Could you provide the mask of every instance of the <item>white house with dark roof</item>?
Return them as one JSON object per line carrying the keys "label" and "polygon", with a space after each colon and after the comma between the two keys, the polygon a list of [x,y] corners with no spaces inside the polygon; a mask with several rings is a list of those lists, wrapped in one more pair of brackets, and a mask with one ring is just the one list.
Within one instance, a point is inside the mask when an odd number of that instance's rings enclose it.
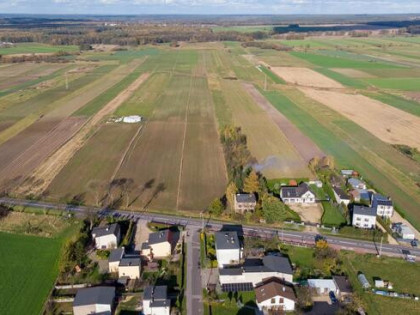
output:
{"label": "white house with dark roof", "polygon": [[120,248],[114,249],[110,251],[110,254],[108,258],[108,269],[110,273],[114,273],[118,272],[118,268],[120,261],[123,257],[125,253],[125,251],[124,247],[122,247]]}
{"label": "white house with dark roof", "polygon": [[142,244],[141,251],[141,255],[151,260],[156,259],[164,258],[170,256],[175,246],[177,241],[176,232],[166,229],[158,232],[150,233],[149,236],[148,241]]}
{"label": "white house with dark roof", "polygon": [[75,298],[73,302],[73,314],[76,315],[101,314],[112,314],[113,310],[115,295],[115,287],[111,287],[97,286],[99,287],[94,287],[78,289]]}
{"label": "white house with dark roof", "polygon": [[117,247],[121,237],[120,232],[120,228],[118,223],[108,225],[104,226],[96,227],[92,229],[92,236],[95,242],[95,247],[98,249],[108,249]]}
{"label": "white house with dark roof", "polygon": [[351,198],[345,191],[338,187],[333,187],[333,192],[336,200],[339,204],[343,203],[347,206],[350,203],[351,199]]}
{"label": "white house with dark roof", "polygon": [[220,231],[215,233],[215,243],[216,255],[218,263],[218,268],[224,268],[228,266],[235,265],[239,264],[242,257],[242,253],[243,251],[238,237],[237,232],[232,231],[228,231],[224,232]]}
{"label": "white house with dark roof", "polygon": [[234,208],[235,212],[243,214],[247,212],[254,212],[257,201],[256,203],[256,198],[254,194],[235,194],[234,203]]}
{"label": "white house with dark roof", "polygon": [[232,268],[219,269],[219,280],[223,291],[230,291],[241,290],[245,291],[253,288],[258,284],[268,278],[275,277],[290,283],[293,281],[293,270],[288,258],[281,256],[266,256],[261,259],[246,259],[243,265]]}
{"label": "white house with dark roof", "polygon": [[391,218],[393,214],[394,210],[393,203],[391,199],[382,195],[378,194],[373,194],[372,196],[371,203],[371,207],[377,210],[376,211],[377,216]]}
{"label": "white house with dark roof", "polygon": [[360,206],[355,205],[353,208],[353,212],[352,225],[359,228],[371,229],[376,227],[376,209],[370,207]]}
{"label": "white house with dark roof", "polygon": [[168,298],[167,291],[167,286],[147,286],[144,291],[143,300],[143,313],[146,315],[170,315],[170,310],[171,302]]}
{"label": "white house with dark roof", "polygon": [[118,273],[120,278],[125,277],[129,279],[140,279],[141,271],[141,260],[139,256],[126,256],[128,257],[123,257],[120,261],[118,267]]}
{"label": "white house with dark roof", "polygon": [[295,305],[297,301],[297,297],[295,293],[292,285],[285,282],[277,278],[271,278],[266,280],[260,284],[255,288],[256,302],[259,310],[265,314],[270,312],[283,314],[283,312],[295,311]]}
{"label": "white house with dark roof", "polygon": [[282,200],[285,204],[312,204],[316,202],[316,197],[314,193],[310,189],[306,183],[302,183],[297,186],[286,186],[280,188],[280,196]]}

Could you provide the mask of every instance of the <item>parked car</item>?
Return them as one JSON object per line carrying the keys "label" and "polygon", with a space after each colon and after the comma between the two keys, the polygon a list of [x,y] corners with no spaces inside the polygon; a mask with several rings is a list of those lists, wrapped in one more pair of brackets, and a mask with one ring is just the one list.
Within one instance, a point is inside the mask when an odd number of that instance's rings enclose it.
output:
{"label": "parked car", "polygon": [[329,294],[330,299],[332,304],[333,304],[337,303],[337,299],[333,291],[330,291]]}
{"label": "parked car", "polygon": [[414,247],[418,247],[418,245],[417,240],[412,240],[411,242],[411,246]]}

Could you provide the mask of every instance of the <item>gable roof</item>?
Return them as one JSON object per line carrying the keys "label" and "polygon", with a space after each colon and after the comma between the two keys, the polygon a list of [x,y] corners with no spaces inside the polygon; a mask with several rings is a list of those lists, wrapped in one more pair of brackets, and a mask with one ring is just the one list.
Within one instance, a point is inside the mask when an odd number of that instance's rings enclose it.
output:
{"label": "gable roof", "polygon": [[388,198],[382,195],[378,194],[373,194],[372,198],[372,202],[376,202],[378,205],[391,206],[393,205],[393,201]]}
{"label": "gable roof", "polygon": [[345,191],[338,187],[333,187],[333,189],[337,195],[338,195],[340,199],[346,200],[350,200],[350,196],[346,193],[345,192]]}
{"label": "gable roof", "polygon": [[118,223],[114,223],[114,224],[103,226],[98,227],[94,227],[92,230],[92,236],[93,234],[96,239],[96,237],[100,237],[108,235],[113,235],[118,236],[116,235],[120,232],[119,225]]}
{"label": "gable roof", "polygon": [[292,286],[277,278],[271,278],[266,280],[260,285],[255,288],[256,299],[258,303],[260,303],[276,296],[280,296],[294,301],[298,300]]}
{"label": "gable roof", "polygon": [[371,216],[376,217],[376,209],[369,207],[355,205],[353,208],[353,215],[360,215]]}
{"label": "gable roof", "polygon": [[150,304],[151,307],[166,307],[171,305],[170,300],[167,296],[167,286],[147,286],[144,291],[144,293],[143,300],[147,300],[151,301]]}
{"label": "gable roof", "polygon": [[286,274],[293,274],[293,270],[287,257],[277,256],[265,256],[261,259],[246,259],[244,263],[243,268],[244,272],[276,272]]}
{"label": "gable roof", "polygon": [[152,233],[149,234],[148,243],[148,245],[156,244],[164,242],[169,242],[170,233],[171,233],[169,229],[165,229],[167,230],[164,230]]}
{"label": "gable roof", "polygon": [[256,198],[254,194],[235,194],[236,202],[241,203],[256,203]]}
{"label": "gable roof", "polygon": [[140,257],[125,257],[120,260],[119,266],[139,266],[141,265],[141,261]]}
{"label": "gable roof", "polygon": [[120,261],[121,259],[124,255],[125,250],[124,247],[122,247],[120,248],[114,249],[110,251],[110,256],[109,254],[108,260],[109,262],[113,262]]}
{"label": "gable roof", "polygon": [[333,276],[333,279],[336,285],[341,293],[350,293],[352,292],[352,288],[348,279],[344,276]]}
{"label": "gable roof", "polygon": [[240,249],[239,239],[236,231],[227,231],[225,232],[221,231],[215,233],[215,244],[216,250],[235,249]]}
{"label": "gable roof", "polygon": [[94,287],[78,289],[75,298],[73,302],[73,306],[82,306],[95,304],[99,304],[112,305],[115,297],[115,287],[111,287],[97,286],[99,287]]}
{"label": "gable roof", "polygon": [[280,193],[282,198],[298,198],[304,195],[305,193],[309,191],[313,194],[309,187],[306,183],[302,183],[298,185],[300,186],[292,187],[283,187],[280,189]]}
{"label": "gable roof", "polygon": [[360,185],[360,184],[365,185],[366,185],[366,183],[362,181],[357,178],[351,177],[353,178],[349,178],[347,182],[349,182],[347,183],[353,187],[356,187]]}

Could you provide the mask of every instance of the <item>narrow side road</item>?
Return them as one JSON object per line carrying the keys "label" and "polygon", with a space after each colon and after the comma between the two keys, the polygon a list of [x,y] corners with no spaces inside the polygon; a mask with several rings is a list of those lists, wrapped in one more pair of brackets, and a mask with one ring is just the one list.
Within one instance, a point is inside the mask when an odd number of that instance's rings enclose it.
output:
{"label": "narrow side road", "polygon": [[196,227],[192,227],[187,230],[188,234],[186,238],[187,250],[187,282],[186,295],[185,295],[187,303],[187,315],[202,315],[203,313],[202,291],[201,282],[201,275],[200,256],[200,242],[199,229]]}

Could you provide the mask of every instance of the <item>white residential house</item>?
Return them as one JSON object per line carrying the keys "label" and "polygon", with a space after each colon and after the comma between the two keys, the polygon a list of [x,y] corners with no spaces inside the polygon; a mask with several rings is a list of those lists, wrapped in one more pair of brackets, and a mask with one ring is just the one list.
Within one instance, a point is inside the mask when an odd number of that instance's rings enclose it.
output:
{"label": "white residential house", "polygon": [[359,228],[371,229],[376,227],[376,211],[375,209],[370,207],[358,206],[357,205],[353,207],[353,214],[352,225]]}
{"label": "white residential house", "polygon": [[139,256],[135,256],[137,257],[123,257],[120,261],[118,267],[118,273],[120,278],[125,277],[129,279],[140,279],[141,271],[141,260]]}
{"label": "white residential house", "polygon": [[114,273],[118,272],[118,268],[120,261],[123,257],[125,253],[125,251],[124,247],[120,247],[122,248],[112,249],[108,258],[108,269],[110,273]]}
{"label": "white residential house", "polygon": [[73,302],[73,314],[76,315],[101,314],[112,314],[113,310],[115,295],[115,287],[111,287],[97,286],[99,287],[94,287],[78,289],[75,298]]}
{"label": "white residential house", "polygon": [[96,227],[92,229],[92,236],[95,241],[95,247],[98,249],[111,249],[117,247],[120,240],[120,228],[117,222],[113,224],[104,226]]}
{"label": "white residential house", "polygon": [[363,190],[367,189],[367,187],[366,183],[361,180],[357,178],[352,177],[347,180],[348,185],[353,189],[363,189]]}
{"label": "white residential house", "polygon": [[280,196],[282,200],[285,204],[312,204],[316,202],[316,197],[314,193],[310,189],[306,183],[302,183],[297,186],[286,186],[280,188]]}
{"label": "white residential house", "polygon": [[239,291],[245,287],[249,289],[254,287],[265,279],[275,277],[290,283],[293,281],[293,271],[288,258],[281,256],[266,256],[261,259],[246,259],[243,265],[232,268],[219,269],[219,281],[222,287],[222,290],[226,292],[238,290]]}
{"label": "white residential house", "polygon": [[167,286],[147,286],[144,291],[143,300],[143,313],[146,315],[170,315],[170,307],[171,303],[167,295]]}
{"label": "white residential house", "polygon": [[234,199],[234,208],[235,212],[243,214],[247,212],[254,212],[257,201],[256,203],[256,198],[254,194],[235,194]]}
{"label": "white residential house", "polygon": [[415,234],[412,229],[408,226],[404,224],[401,224],[397,225],[396,229],[395,229],[402,239],[409,240],[414,240],[415,238]]}
{"label": "white residential house", "polygon": [[343,203],[347,206],[350,202],[351,201],[351,197],[347,194],[341,188],[337,187],[333,187],[333,192],[336,200],[339,204]]}
{"label": "white residential house", "polygon": [[332,291],[336,295],[340,294],[336,283],[333,279],[308,279],[308,286],[316,290],[317,294],[322,295],[327,295]]}
{"label": "white residential house", "polygon": [[163,258],[168,257],[171,255],[174,248],[178,240],[178,233],[168,229],[160,231],[154,233],[150,233],[149,236],[148,241],[142,244],[141,251],[141,255],[148,258],[150,260]]}
{"label": "white residential house", "polygon": [[393,214],[394,210],[393,203],[391,199],[387,197],[383,196],[379,194],[372,194],[371,207],[377,210],[376,211],[377,216],[391,218]]}
{"label": "white residential house", "polygon": [[215,233],[215,243],[216,255],[218,263],[218,268],[224,268],[227,266],[235,265],[239,264],[242,257],[243,250],[239,241],[238,237],[237,232],[233,231],[227,231],[225,232],[221,231]]}
{"label": "white residential house", "polygon": [[292,285],[284,282],[279,279],[275,278],[271,278],[258,285],[255,289],[256,300],[259,310],[265,314],[276,311],[281,313],[285,312],[294,311],[297,298]]}

